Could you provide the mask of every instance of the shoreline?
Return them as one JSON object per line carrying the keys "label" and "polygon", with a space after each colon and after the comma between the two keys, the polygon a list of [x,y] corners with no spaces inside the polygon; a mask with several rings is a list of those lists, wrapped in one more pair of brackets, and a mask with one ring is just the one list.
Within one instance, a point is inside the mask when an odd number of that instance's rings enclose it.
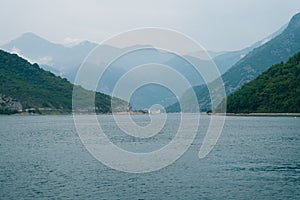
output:
{"label": "shoreline", "polygon": [[230,116],[252,116],[256,117],[260,116],[263,117],[286,117],[284,116],[289,117],[300,117],[300,113],[213,113],[210,115]]}
{"label": "shoreline", "polygon": [[[211,116],[209,115],[220,116],[233,116],[240,117],[238,116],[259,117],[300,117],[300,113],[208,113],[210,114],[203,113],[199,113],[202,115],[206,115]],[[21,112],[23,113],[5,114],[0,114],[0,116],[33,116],[62,115],[73,115],[73,113],[71,112],[66,112],[56,113],[58,112],[53,113],[49,112],[45,113],[35,113]],[[141,111],[130,111],[128,112],[124,112],[104,113],[98,113],[95,115],[114,115],[112,114],[119,115],[125,115],[129,114],[138,115],[143,115],[148,113]],[[91,113],[83,112],[81,113],[76,113],[79,115],[88,115],[93,114],[95,113]],[[166,113],[169,114],[175,114],[173,113]],[[192,114],[196,114],[194,113],[189,113]]]}
{"label": "shoreline", "polygon": [[[49,115],[50,116],[55,115],[59,116],[60,115],[72,115],[75,113],[71,112],[67,112],[59,111],[59,113],[56,109],[56,111],[52,111],[44,112],[43,111],[39,113],[31,112],[19,112],[15,113],[5,114],[0,113],[0,116],[45,116]],[[133,111],[115,112],[100,113],[86,112],[74,112],[78,115],[95,115],[93,114],[100,115],[114,115],[112,114],[120,115],[124,115],[128,114],[139,115],[147,114],[147,112],[146,111],[134,110]]]}

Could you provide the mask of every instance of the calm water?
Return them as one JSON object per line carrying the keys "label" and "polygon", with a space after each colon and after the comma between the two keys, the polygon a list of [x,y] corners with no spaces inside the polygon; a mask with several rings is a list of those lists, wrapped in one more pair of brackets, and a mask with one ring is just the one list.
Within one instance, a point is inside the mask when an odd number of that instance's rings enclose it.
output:
{"label": "calm water", "polygon": [[[201,127],[196,139],[190,148],[181,158],[171,165],[158,171],[144,174],[131,174],[112,170],[93,158],[83,146],[76,132],[72,116],[0,116],[0,199],[300,199],[300,118],[286,117],[227,117],[224,130],[214,150],[203,160],[198,160],[198,151],[204,135],[205,125]],[[118,129],[113,122],[111,116],[98,116],[106,132],[112,141],[124,148],[128,148],[134,151],[148,151],[167,144],[172,138],[173,130],[177,130],[179,118],[176,114],[171,116],[162,132],[148,141],[127,136]],[[142,124],[148,124],[148,119],[146,115],[134,116],[136,122]],[[202,121],[207,121],[208,116],[204,116]]]}

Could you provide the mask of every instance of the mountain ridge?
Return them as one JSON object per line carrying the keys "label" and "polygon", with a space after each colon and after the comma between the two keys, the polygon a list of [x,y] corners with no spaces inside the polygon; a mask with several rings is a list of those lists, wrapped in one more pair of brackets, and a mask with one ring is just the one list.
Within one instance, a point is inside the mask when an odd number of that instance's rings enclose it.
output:
{"label": "mountain ridge", "polygon": [[[300,51],[300,12],[292,17],[286,29],[282,33],[271,40],[267,42],[261,46],[254,49],[248,54],[240,60],[224,74],[220,77],[223,79],[225,90],[227,95],[229,95],[240,88],[244,84],[254,79],[266,70],[271,66],[277,63],[285,62],[292,56],[297,52]],[[206,111],[216,109],[211,107],[210,96],[206,85],[201,85],[199,86],[193,87],[193,89],[197,95],[199,104],[201,111]],[[166,109],[170,112],[179,112],[180,110],[179,104],[176,103]],[[185,95],[181,98],[188,102],[188,93],[192,91],[187,91]],[[218,101],[222,102],[222,99]]]}
{"label": "mountain ridge", "polygon": [[75,74],[73,73],[74,69],[78,69],[81,64],[86,56],[91,50],[97,46],[98,44],[87,41],[83,42],[71,47],[67,47],[61,44],[51,42],[31,32],[28,32],[23,34],[19,37],[1,46],[1,49],[11,53],[15,53],[24,58],[32,63],[37,63],[46,69],[54,69],[52,72],[63,77],[68,79],[69,81],[74,82]]}
{"label": "mountain ridge", "polygon": [[235,64],[241,59],[254,49],[262,45],[268,41],[274,38],[283,32],[286,28],[288,24],[285,24],[275,32],[253,44],[249,46],[239,50],[233,51],[223,52],[225,53],[213,57],[213,59],[216,65],[218,66],[221,73],[222,74],[223,74],[227,71]]}
{"label": "mountain ridge", "polygon": [[[43,38],[38,36],[33,33],[24,33],[23,35],[7,44],[3,46],[8,51],[14,48],[15,52],[22,56],[33,63],[37,62],[44,69],[52,72],[57,75],[67,79],[72,82],[74,82],[77,72],[87,53],[91,51],[98,44],[92,43],[83,43],[70,47],[66,47],[61,44],[52,43]],[[147,108],[154,104],[161,104],[166,107],[176,102],[176,97],[166,90],[159,88],[152,88],[148,87],[148,89],[141,92],[137,92],[135,96],[133,96],[131,104],[136,109],[142,109]],[[216,55],[215,60],[221,73],[221,74],[228,70],[231,66],[234,63],[241,57],[240,54],[255,47],[251,46],[236,52],[223,52],[223,54],[213,53]],[[201,77],[197,79],[193,70],[185,64],[175,58],[171,58],[164,61],[158,59],[158,63],[167,64],[173,66],[178,69],[177,65],[181,65],[188,68],[184,71],[179,72],[185,74],[190,81],[192,86],[200,85],[204,82]],[[22,45],[26,47],[15,48],[18,40],[23,40],[27,38],[32,39],[31,46],[28,42]],[[112,86],[110,85],[98,88],[100,92],[111,95],[111,91],[107,90]],[[114,48],[116,47],[107,46],[107,52],[123,51],[122,49]],[[125,66],[135,62],[136,58],[132,61],[128,62],[128,58],[122,65]],[[26,48],[29,48],[28,52],[32,52],[29,55],[22,52],[27,52]],[[109,83],[116,78],[110,77]],[[159,91],[153,95],[149,94],[154,94],[153,91]],[[129,50],[131,47],[125,48]],[[39,54],[35,54],[37,50]]]}

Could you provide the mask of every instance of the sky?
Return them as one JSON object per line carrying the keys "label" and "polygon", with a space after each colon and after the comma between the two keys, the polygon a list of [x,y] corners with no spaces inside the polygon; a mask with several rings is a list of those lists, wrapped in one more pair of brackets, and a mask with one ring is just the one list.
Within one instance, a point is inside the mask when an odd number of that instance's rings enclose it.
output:
{"label": "sky", "polygon": [[100,42],[116,34],[133,29],[145,27],[158,27],[172,29],[187,35],[195,40],[208,50],[219,51],[237,50],[249,46],[276,31],[282,26],[287,23],[293,15],[300,11],[300,0],[122,0],[42,0],[0,0],[0,25],[1,29],[0,38],[0,44],[4,44],[26,32],[32,32],[52,42],[69,44],[83,40],[87,40],[96,42]]}

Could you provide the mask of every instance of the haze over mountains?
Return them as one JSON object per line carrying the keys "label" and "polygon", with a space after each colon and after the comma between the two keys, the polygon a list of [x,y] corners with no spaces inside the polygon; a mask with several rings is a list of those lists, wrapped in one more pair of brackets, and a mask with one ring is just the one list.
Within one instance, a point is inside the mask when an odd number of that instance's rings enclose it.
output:
{"label": "haze over mountains", "polygon": [[24,33],[19,37],[13,40],[8,43],[1,46],[0,48],[4,50],[12,53],[16,53],[22,57],[26,59],[32,63],[38,63],[41,67],[65,78],[72,82],[74,81],[75,73],[86,56],[97,44],[86,41],[79,44],[71,47],[67,47],[61,44],[56,44],[48,41],[38,36],[33,33]]}
{"label": "haze over mountains", "polygon": [[[298,18],[299,14],[294,16],[290,23],[274,33],[250,46],[238,51],[228,52],[209,52],[220,71],[225,84],[227,94],[230,94],[238,89],[244,84],[252,80],[273,64],[281,61],[285,61],[299,49]],[[98,44],[86,41],[73,46],[66,46],[50,42],[32,33],[25,33],[19,37],[0,47],[9,52],[16,53],[32,63],[38,63],[42,68],[62,77],[66,78],[73,83],[76,75],[80,66],[87,55]],[[197,74],[191,65],[178,57],[166,52],[162,52],[152,48],[129,54],[125,57],[119,59],[111,65],[111,67],[98,85],[97,90],[106,94],[111,95],[116,82],[125,72],[138,65],[146,64],[150,62],[154,62],[171,66],[185,76],[197,94],[201,110],[210,110],[210,100],[207,89],[201,76]],[[167,110],[175,112],[180,110],[178,106],[176,96],[166,88],[156,85],[147,85],[137,91],[132,97],[130,102],[134,109],[141,109],[148,108],[154,104],[160,104],[166,107],[172,105]],[[105,46],[108,52],[121,52],[125,50],[111,46]],[[127,47],[128,51],[136,47]],[[202,60],[198,59],[197,62],[206,63]],[[188,55],[193,57],[193,52]]]}
{"label": "haze over mountains", "polygon": [[[0,46],[0,48],[4,50],[12,53],[16,53],[26,59],[32,63],[37,63],[43,68],[63,77],[68,79],[69,81],[73,82],[77,71],[84,59],[90,51],[99,44],[87,41],[80,42],[74,45],[68,46],[61,44],[53,43],[31,32],[28,32],[23,34],[17,38],[7,43]],[[252,50],[280,34],[286,27],[288,25],[284,25],[284,26],[274,33],[246,48],[236,51],[228,51],[218,52],[208,51],[209,54],[213,59],[219,69],[221,74],[225,73],[229,68],[244,56]],[[119,51],[119,49],[111,46],[107,46],[107,51]],[[192,52],[189,56],[193,56]]]}
{"label": "haze over mountains", "polygon": [[[54,44],[32,33],[26,33],[18,38],[0,47],[10,52],[16,53],[32,63],[38,62],[41,67],[69,80],[73,82],[80,66],[86,56],[98,44],[87,42],[87,41],[71,47],[66,47],[60,44]],[[192,86],[202,84],[203,82],[202,78],[196,74],[192,67],[187,68],[188,63],[169,53],[163,53],[154,49],[145,49],[138,52],[129,53],[126,57],[122,57],[112,64],[112,65],[101,80],[97,90],[106,94],[111,95],[116,82],[125,72],[138,65],[146,64],[150,62],[154,62],[162,64],[167,64],[171,63],[177,69],[181,69],[181,73],[186,75],[186,76],[190,81]],[[137,91],[130,102],[135,109],[141,109],[148,108],[154,104],[162,104],[164,107],[176,102],[176,97],[171,92],[160,86],[156,85],[148,85],[141,90]],[[104,46],[105,50],[107,54],[121,53],[124,51],[131,50],[139,47],[140,46],[135,46],[122,49],[110,46]],[[146,45],[142,47],[148,48]]]}
{"label": "haze over mountains", "polygon": [[255,43],[250,46],[240,50],[235,51],[223,52],[221,54],[217,54],[214,56],[215,53],[210,53],[213,58],[213,60],[218,67],[220,71],[221,74],[223,74],[228,70],[236,63],[254,49],[264,44],[277,36],[283,32],[283,31],[287,26],[287,24],[283,26],[277,31],[263,39]]}
{"label": "haze over mountains", "polygon": [[[285,62],[291,57],[295,54],[300,51],[300,12],[291,19],[286,29],[279,35],[269,41],[265,43],[261,46],[256,48],[240,60],[234,65],[228,71],[222,75],[222,77],[227,95],[231,94],[240,88],[246,83],[254,79],[263,72],[276,63]],[[210,95],[206,85],[201,85],[193,88],[197,95],[198,100],[201,111],[206,111],[215,108],[211,108]],[[175,103],[167,109],[170,112],[179,112],[180,108],[178,103]],[[189,92],[192,91],[187,91],[180,100],[185,101],[189,101]],[[221,103],[222,99],[219,100]]]}

